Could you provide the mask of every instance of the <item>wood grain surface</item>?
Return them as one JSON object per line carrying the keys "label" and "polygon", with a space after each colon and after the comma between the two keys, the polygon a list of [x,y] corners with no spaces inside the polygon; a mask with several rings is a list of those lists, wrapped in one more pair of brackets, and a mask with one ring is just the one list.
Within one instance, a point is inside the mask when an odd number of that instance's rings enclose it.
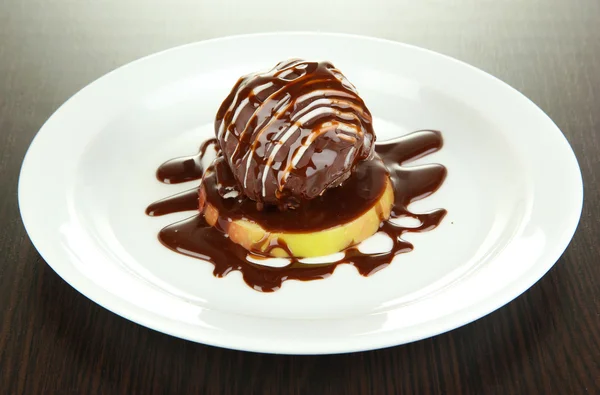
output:
{"label": "wood grain surface", "polygon": [[[0,0],[0,394],[467,394],[600,394],[600,2],[596,0],[544,0],[312,1],[297,2],[265,0],[244,1],[74,0]],[[585,183],[585,201],[581,222],[572,243],[553,269],[526,293],[499,310],[471,324],[439,336],[411,344],[376,351],[330,356],[274,356],[220,349],[176,339],[134,324],[94,304],[59,278],[39,256],[25,233],[18,211],[17,185],[20,166],[28,145],[45,120],[73,93],[103,74],[138,57],[179,44],[230,34],[274,30],[320,30],[358,33],[397,40],[429,48],[473,64],[511,84],[539,105],[562,129],[578,157]]]}

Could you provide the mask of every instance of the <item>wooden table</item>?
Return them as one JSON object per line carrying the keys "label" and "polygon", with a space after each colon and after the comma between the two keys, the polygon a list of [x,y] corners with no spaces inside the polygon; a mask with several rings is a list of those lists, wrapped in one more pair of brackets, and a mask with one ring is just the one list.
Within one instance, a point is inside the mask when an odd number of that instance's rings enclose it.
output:
{"label": "wooden table", "polygon": [[[283,0],[225,1],[96,0],[0,0],[0,247],[0,394],[324,394],[600,394],[600,111],[600,2],[596,0],[515,0],[341,1],[305,0],[290,7]],[[17,184],[20,165],[29,143],[45,120],[72,94],[107,71],[139,57],[174,45],[229,34],[287,29],[353,32],[398,40],[439,51],[478,66],[514,86],[545,110],[564,132],[579,158],[585,185],[585,203],[580,226],[569,248],[553,269],[535,286],[504,308],[469,325],[428,340],[377,351],[331,356],[276,356],[233,351],[196,344],[158,333],[127,321],[89,301],[60,279],[42,260],[30,242],[20,220],[17,203]]]}

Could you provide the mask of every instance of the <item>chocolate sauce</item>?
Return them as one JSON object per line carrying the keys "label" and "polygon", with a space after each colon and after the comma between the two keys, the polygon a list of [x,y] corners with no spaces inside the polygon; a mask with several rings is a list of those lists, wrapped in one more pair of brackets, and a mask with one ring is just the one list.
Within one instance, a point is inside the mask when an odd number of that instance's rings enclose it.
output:
{"label": "chocolate sauce", "polygon": [[190,211],[198,210],[199,206],[199,198],[198,187],[168,197],[155,202],[148,206],[145,213],[150,216],[160,216],[177,212]]}
{"label": "chocolate sauce", "polygon": [[[344,263],[349,263],[356,267],[360,274],[364,276],[368,276],[384,268],[390,264],[393,257],[399,254],[412,251],[413,245],[406,241],[401,239],[402,234],[410,232],[422,232],[430,230],[436,227],[441,221],[446,214],[446,210],[442,209],[438,209],[426,214],[409,214],[413,217],[421,221],[420,225],[413,228],[409,228],[395,224],[389,220],[382,223],[378,232],[385,232],[392,240],[393,244],[391,249],[387,252],[371,254],[365,254],[359,251],[357,247],[348,248],[345,252],[345,259]],[[393,218],[400,218],[398,215]]]}
{"label": "chocolate sauce", "polygon": [[[160,231],[159,240],[167,247],[179,253],[209,261],[214,265],[214,276],[221,277],[234,270],[241,271],[245,282],[255,290],[269,292],[279,289],[283,281],[291,279],[306,281],[327,278],[339,264],[346,263],[355,266],[360,274],[368,276],[386,267],[396,255],[413,250],[412,244],[402,239],[404,233],[428,231],[438,226],[446,214],[446,210],[440,209],[425,213],[413,213],[408,210],[408,205],[433,193],[440,187],[446,176],[446,167],[436,164],[406,167],[401,166],[440,149],[443,141],[440,132],[423,130],[396,139],[376,143],[375,150],[385,167],[376,159],[360,164],[356,171],[363,171],[363,178],[355,181],[355,174],[339,187],[330,189],[319,198],[327,208],[320,208],[317,203],[309,208],[284,211],[259,210],[255,205],[239,197],[226,199],[217,194],[218,185],[210,179],[218,171],[208,172],[202,183],[206,193],[207,201],[215,205],[220,204],[219,213],[226,216],[213,227],[206,222],[202,213],[168,226]],[[319,264],[303,264],[296,257],[285,267],[270,267],[250,262],[246,257],[251,256],[256,260],[266,259],[266,256],[256,256],[226,237],[227,218],[249,218],[269,230],[282,228],[309,231],[323,229],[335,224],[345,223],[350,218],[359,216],[371,207],[369,203],[377,200],[381,194],[377,186],[381,175],[387,176],[388,172],[394,191],[394,201],[391,218],[411,217],[419,220],[420,225],[415,227],[400,226],[389,220],[381,223],[379,231],[387,234],[394,241],[391,250],[383,253],[369,254],[361,253],[356,246],[345,249],[345,258],[338,262]],[[198,206],[198,192],[194,189],[156,202],[148,207],[147,214],[156,216],[179,211],[196,210]],[[187,161],[188,157],[175,159],[162,165],[157,174],[169,174],[169,181],[190,177],[192,173],[178,162]],[[286,252],[287,246],[278,239],[275,244],[268,247],[268,253],[278,247]],[[191,179],[200,179],[203,175],[196,172]],[[336,210],[335,205],[341,206],[350,211]],[[285,220],[277,220],[276,216],[285,216]],[[311,221],[311,214],[320,219]],[[203,144],[201,151],[206,150],[207,144]],[[163,166],[168,166],[169,171],[164,171]],[[361,184],[369,186],[361,190]],[[196,156],[201,159],[203,151]],[[328,200],[331,193],[335,198]]]}
{"label": "chocolate sauce", "polygon": [[197,154],[190,156],[175,158],[163,163],[156,172],[157,179],[162,182],[168,184],[175,184],[200,179],[204,173],[204,169],[201,162],[204,155],[209,146],[214,145],[218,142],[214,138],[205,141],[201,146]]}
{"label": "chocolate sauce", "polygon": [[[337,264],[304,264],[295,259],[288,265],[283,267],[271,267],[253,263],[247,260],[248,251],[241,246],[232,242],[224,236],[222,232],[207,224],[201,213],[193,217],[166,227],[159,233],[159,238],[162,243],[173,250],[182,254],[210,261],[214,266],[213,274],[217,277],[223,277],[232,271],[241,271],[244,281],[253,289],[264,292],[271,292],[280,288],[283,281],[293,279],[307,281],[326,278],[333,273]],[[265,259],[261,255],[257,260]]]}

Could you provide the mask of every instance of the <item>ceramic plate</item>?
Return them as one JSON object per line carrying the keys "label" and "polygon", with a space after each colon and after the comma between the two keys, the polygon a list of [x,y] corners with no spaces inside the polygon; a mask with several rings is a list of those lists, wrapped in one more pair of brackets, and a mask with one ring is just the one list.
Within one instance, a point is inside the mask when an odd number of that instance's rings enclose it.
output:
{"label": "ceramic plate", "polygon": [[[535,104],[501,81],[460,61],[423,49],[384,40],[336,34],[290,33],[229,37],[182,46],[141,59],[109,73],[74,95],[47,121],[33,141],[22,166],[19,188],[20,210],[29,236],[44,259],[62,278],[87,297],[123,317],[162,332],[201,343],[236,349],[275,353],[316,354],[358,351],[402,344],[442,333],[484,316],[515,298],[545,274],[563,253],[576,228],[582,208],[582,182],[576,158],[560,130]],[[153,218],[143,212],[149,203],[194,185],[163,185],[155,179],[155,170],[164,160],[196,152],[200,143],[214,134],[213,123],[216,110],[240,75],[271,67],[280,60],[292,57],[331,61],[355,84],[374,116],[374,125],[379,141],[422,129],[440,129],[446,142],[442,150],[415,163],[441,163],[448,168],[448,177],[439,192],[410,206],[414,212],[444,207],[449,212],[436,230],[406,235],[415,251],[397,256],[390,266],[368,277],[360,276],[352,266],[340,265],[329,279],[309,282],[289,281],[274,293],[260,293],[245,285],[238,271],[215,279],[212,264],[175,253],[160,245],[156,235],[161,228],[191,214],[185,213]]]}

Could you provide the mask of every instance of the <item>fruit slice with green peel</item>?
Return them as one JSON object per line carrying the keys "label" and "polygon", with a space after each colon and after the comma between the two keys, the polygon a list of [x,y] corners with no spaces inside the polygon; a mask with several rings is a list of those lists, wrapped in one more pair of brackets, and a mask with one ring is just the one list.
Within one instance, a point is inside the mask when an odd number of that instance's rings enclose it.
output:
{"label": "fruit slice with green peel", "polygon": [[[393,189],[389,178],[386,183],[385,191],[377,201],[360,216],[346,223],[342,223],[332,227],[313,232],[296,233],[290,232],[269,232],[256,223],[245,219],[238,219],[228,223],[227,230],[228,237],[234,242],[241,245],[249,251],[275,257],[287,257],[291,256],[300,258],[322,256],[333,254],[362,241],[376,233],[381,222],[388,219],[390,215],[394,199]],[[213,227],[218,222],[219,212],[210,202],[206,202],[204,214],[207,222]]]}

